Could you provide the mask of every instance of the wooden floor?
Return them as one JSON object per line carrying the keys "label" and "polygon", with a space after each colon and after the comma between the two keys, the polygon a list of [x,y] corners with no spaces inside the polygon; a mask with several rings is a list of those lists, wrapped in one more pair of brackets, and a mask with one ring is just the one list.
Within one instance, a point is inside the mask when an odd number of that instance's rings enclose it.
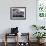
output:
{"label": "wooden floor", "polygon": [[[30,46],[37,46],[37,43],[32,42],[31,44],[30,42]],[[13,42],[7,44],[9,45],[6,46],[15,46],[15,43],[11,43]],[[3,45],[5,44],[0,42],[0,46],[5,46]],[[46,44],[45,42],[44,45],[41,46],[46,46]]]}

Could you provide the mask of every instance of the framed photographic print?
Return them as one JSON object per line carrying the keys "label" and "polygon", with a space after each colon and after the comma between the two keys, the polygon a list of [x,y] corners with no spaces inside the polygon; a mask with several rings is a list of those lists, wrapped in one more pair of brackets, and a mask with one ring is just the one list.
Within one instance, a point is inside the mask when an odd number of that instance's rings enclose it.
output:
{"label": "framed photographic print", "polygon": [[26,18],[26,7],[11,7],[10,10],[10,19],[13,20],[25,20]]}

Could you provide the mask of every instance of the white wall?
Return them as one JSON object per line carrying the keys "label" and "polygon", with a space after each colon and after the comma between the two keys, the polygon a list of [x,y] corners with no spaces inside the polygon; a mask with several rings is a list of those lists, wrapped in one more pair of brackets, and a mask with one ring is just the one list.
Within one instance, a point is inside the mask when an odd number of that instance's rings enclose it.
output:
{"label": "white wall", "polygon": [[[30,35],[32,35],[32,31],[33,32],[31,28],[32,23],[33,24],[36,24],[36,0],[0,0],[0,34],[5,33],[3,32],[8,32],[10,30],[6,31],[6,30],[12,27],[17,27],[15,26],[19,27],[19,31],[22,32],[30,32]],[[10,20],[10,7],[26,7],[26,20]]]}

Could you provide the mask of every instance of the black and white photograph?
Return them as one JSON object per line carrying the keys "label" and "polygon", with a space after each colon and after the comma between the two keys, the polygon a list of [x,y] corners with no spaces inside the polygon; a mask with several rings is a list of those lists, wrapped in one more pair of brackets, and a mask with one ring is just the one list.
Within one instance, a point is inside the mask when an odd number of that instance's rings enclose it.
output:
{"label": "black and white photograph", "polygon": [[10,10],[10,19],[13,20],[22,20],[26,19],[26,7],[11,7]]}

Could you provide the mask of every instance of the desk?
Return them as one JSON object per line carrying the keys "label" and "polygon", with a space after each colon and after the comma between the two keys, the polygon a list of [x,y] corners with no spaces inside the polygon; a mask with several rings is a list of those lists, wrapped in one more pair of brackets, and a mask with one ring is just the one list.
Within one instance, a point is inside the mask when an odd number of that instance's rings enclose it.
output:
{"label": "desk", "polygon": [[17,40],[17,41],[15,46],[19,46],[18,45],[18,33],[14,34],[6,33],[5,36],[5,46],[7,46],[8,42],[7,41],[8,36],[7,38],[8,35],[9,37],[12,36],[17,36],[17,38],[14,40]]}

